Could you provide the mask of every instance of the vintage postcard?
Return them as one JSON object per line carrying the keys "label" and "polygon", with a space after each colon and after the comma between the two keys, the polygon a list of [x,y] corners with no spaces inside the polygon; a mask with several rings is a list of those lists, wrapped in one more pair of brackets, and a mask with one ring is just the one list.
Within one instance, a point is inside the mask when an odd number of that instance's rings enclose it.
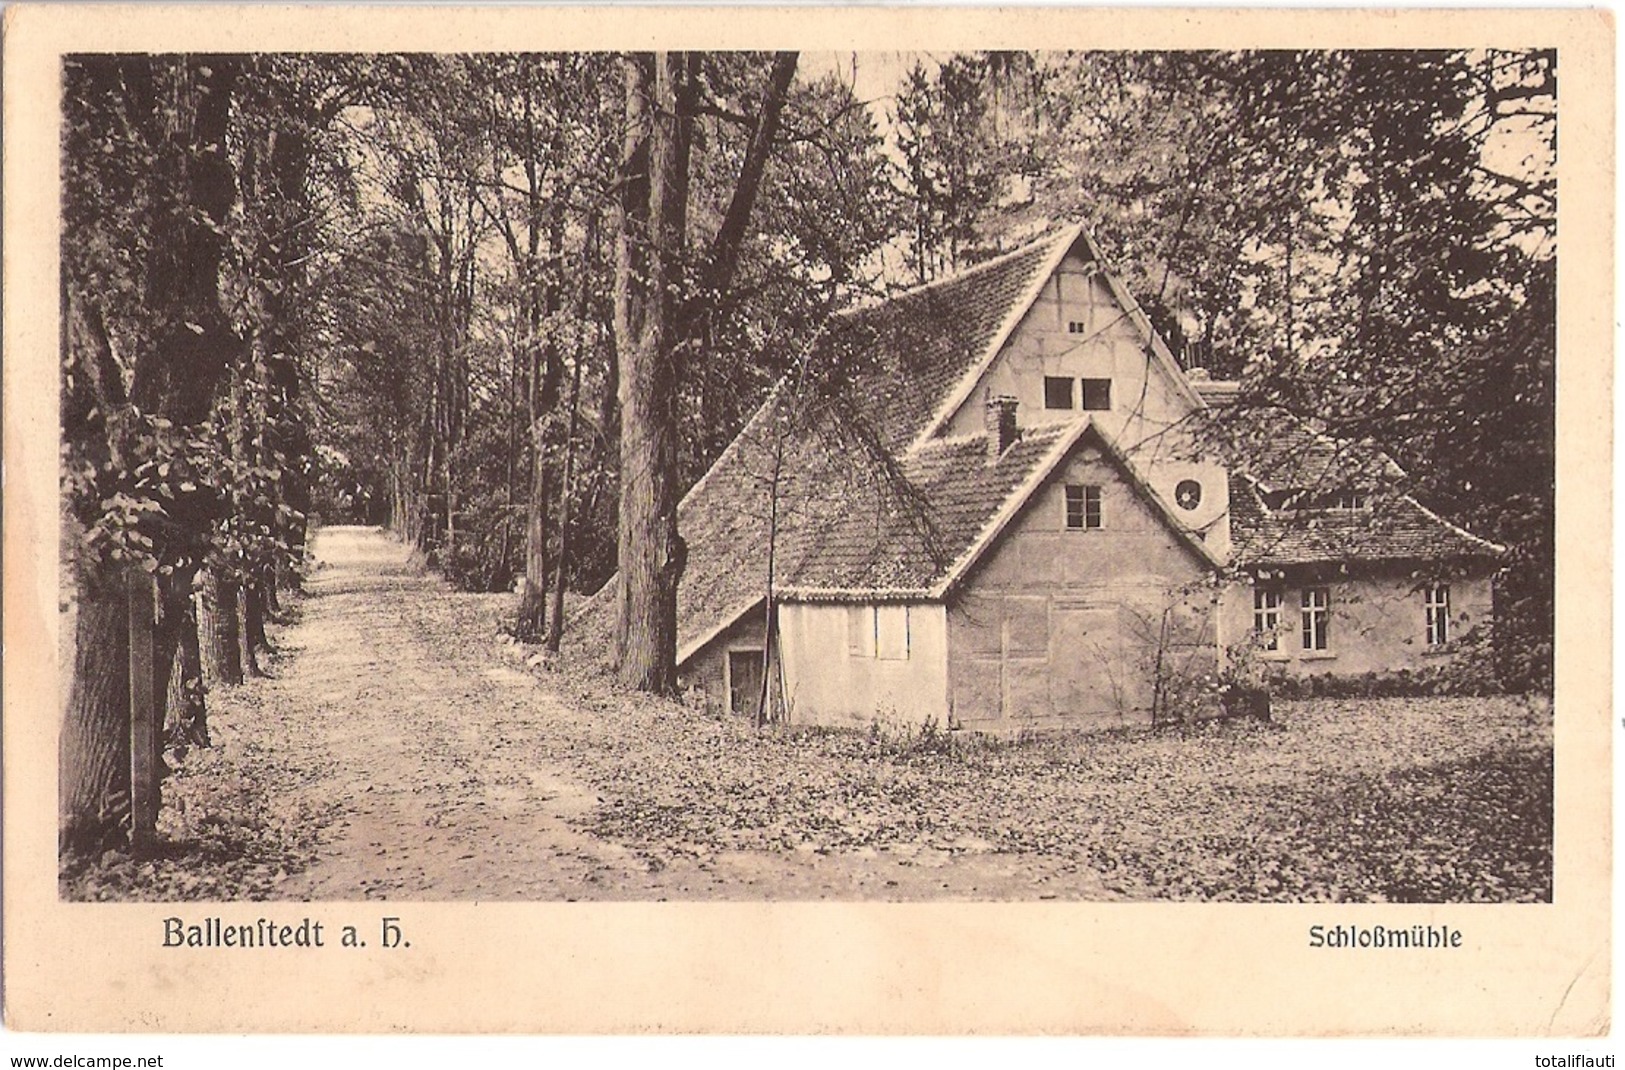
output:
{"label": "vintage postcard", "polygon": [[1607,13],[989,9],[21,7],[5,13],[5,986],[10,1029],[87,1032],[760,1033],[1586,1037],[1611,1029],[1611,591],[1614,27]]}

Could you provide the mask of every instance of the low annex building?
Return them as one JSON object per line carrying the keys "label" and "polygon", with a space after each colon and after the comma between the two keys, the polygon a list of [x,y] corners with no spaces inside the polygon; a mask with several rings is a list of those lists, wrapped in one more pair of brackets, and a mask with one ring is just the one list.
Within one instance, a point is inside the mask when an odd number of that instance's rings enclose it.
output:
{"label": "low annex building", "polygon": [[[1238,657],[1256,658],[1276,672],[1349,674],[1417,668],[1449,656],[1461,635],[1489,621],[1491,581],[1502,549],[1447,523],[1408,497],[1378,492],[1393,464],[1369,446],[1337,444],[1284,415],[1254,415],[1248,457],[1224,456],[1204,431],[1235,394],[1235,385],[1184,372],[1082,227],[1071,227],[950,277],[838,316],[805,356],[839,369],[839,397],[802,395],[786,380],[682,501],[678,525],[689,551],[679,590],[679,676],[708,705],[754,713],[766,685],[778,716],[795,723],[863,725],[884,721],[1003,731],[1052,726],[1110,726],[1144,720],[1184,682],[1207,679]],[[606,589],[583,612],[605,618],[613,612]]]}

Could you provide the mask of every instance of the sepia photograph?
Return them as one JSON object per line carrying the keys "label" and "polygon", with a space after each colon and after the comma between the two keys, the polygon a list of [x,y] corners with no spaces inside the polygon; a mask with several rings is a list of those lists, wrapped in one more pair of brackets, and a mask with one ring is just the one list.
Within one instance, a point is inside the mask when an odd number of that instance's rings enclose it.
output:
{"label": "sepia photograph", "polygon": [[[26,629],[48,674],[7,730],[7,913],[110,941],[66,1025],[241,1030],[244,1010],[185,995],[264,982],[273,1031],[1067,1033],[1599,1032],[1608,1029],[1609,546],[1568,549],[1564,509],[1608,510],[1607,407],[1612,113],[1607,58],[1521,21],[1471,34],[1457,13],[1405,35],[1355,12],[1299,38],[1216,16],[1180,36],[1153,13],[1113,35],[1095,13],[962,14],[931,34],[905,13],[761,13],[760,31],[682,33],[672,11],[641,28],[490,13],[439,36],[406,10],[299,34],[268,8],[234,30],[46,35],[7,73],[54,97],[7,160],[7,288],[33,372],[7,365],[7,461],[42,473],[7,498],[8,646]],[[67,1005],[69,964],[7,928],[9,979],[26,961],[30,1012]],[[1504,979],[1457,1004],[1409,997],[1497,972]],[[404,1000],[367,1011],[332,995],[370,982]],[[152,1003],[112,999],[138,976],[161,979]],[[1330,1011],[1345,985],[1373,995]]]}
{"label": "sepia photograph", "polygon": [[63,63],[62,589],[61,894],[71,899],[1127,899],[1400,902],[1551,901],[1556,53],[1483,51],[69,55]]}

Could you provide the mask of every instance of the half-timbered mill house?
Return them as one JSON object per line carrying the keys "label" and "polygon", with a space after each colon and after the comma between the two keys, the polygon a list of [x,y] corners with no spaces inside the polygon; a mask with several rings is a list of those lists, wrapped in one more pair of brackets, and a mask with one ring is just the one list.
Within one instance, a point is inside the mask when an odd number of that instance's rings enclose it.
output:
{"label": "half-timbered mill house", "polygon": [[[689,553],[679,589],[679,673],[686,687],[712,706],[755,712],[766,676],[777,715],[797,723],[860,725],[881,721],[1000,731],[1049,726],[1109,726],[1144,720],[1171,680],[1201,680],[1246,655],[1274,672],[1352,674],[1437,665],[1469,630],[1488,623],[1499,549],[1378,485],[1394,466],[1369,446],[1339,444],[1289,417],[1254,414],[1248,457],[1211,447],[1206,427],[1233,399],[1237,386],[1183,370],[1084,229],[1075,226],[944,279],[838,317],[805,356],[840,368],[844,403],[800,396],[787,378],[682,502],[678,523]],[[607,589],[586,612],[612,615]]]}

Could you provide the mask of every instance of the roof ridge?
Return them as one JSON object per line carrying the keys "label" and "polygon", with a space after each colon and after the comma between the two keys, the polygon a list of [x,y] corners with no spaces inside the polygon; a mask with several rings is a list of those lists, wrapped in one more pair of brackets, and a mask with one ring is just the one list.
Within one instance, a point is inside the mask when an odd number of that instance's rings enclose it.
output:
{"label": "roof ridge", "polygon": [[1086,233],[1084,225],[1078,222],[1060,231],[1045,243],[1035,243],[1023,249],[1030,250],[1046,243],[1055,247],[1047,250],[1040,266],[1044,269],[1027,282],[1019,296],[1010,303],[995,332],[974,364],[962,372],[956,384],[941,401],[929,419],[912,438],[904,452],[911,452],[929,441],[959,407],[967,401],[982,377],[998,358],[1008,340],[1032,307],[1067,254]]}
{"label": "roof ridge", "polygon": [[[933,437],[909,451],[908,456],[918,458],[929,456],[934,452],[963,447],[970,443],[987,438],[989,433],[985,427],[957,435]],[[1040,440],[1061,435],[1074,425],[1065,420],[1018,426],[1017,442],[1028,440]]]}
{"label": "roof ridge", "polygon": [[1027,254],[1039,247],[1059,240],[1077,230],[1078,224],[1067,224],[1051,230],[1041,236],[991,258],[958,270],[950,274],[854,304],[836,313],[837,316],[844,316],[881,307],[891,302],[916,295],[925,291],[953,284],[995,268],[1004,266],[1016,257]]}

